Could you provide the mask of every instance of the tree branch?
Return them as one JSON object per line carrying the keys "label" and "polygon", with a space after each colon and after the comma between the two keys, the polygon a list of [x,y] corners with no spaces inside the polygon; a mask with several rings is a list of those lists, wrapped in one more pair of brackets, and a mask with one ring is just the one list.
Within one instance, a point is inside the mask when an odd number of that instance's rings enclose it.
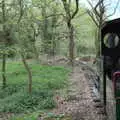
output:
{"label": "tree branch", "polygon": [[46,16],[46,18],[58,16],[64,16],[65,18],[64,14],[60,13],[61,14],[53,14]]}
{"label": "tree branch", "polygon": [[73,13],[71,18],[73,19],[79,10],[79,0],[76,0],[76,9],[74,13]]}
{"label": "tree branch", "polygon": [[66,13],[66,16],[67,14],[70,19],[71,17],[69,5],[66,0],[62,0],[63,5]]}
{"label": "tree branch", "polygon": [[95,9],[96,11],[97,9],[97,7],[102,3],[103,3],[104,0],[98,0],[100,1],[96,4]]}
{"label": "tree branch", "polygon": [[88,9],[87,12],[93,21],[96,25],[98,28],[99,26],[99,25],[95,19],[93,13],[92,15],[92,11],[91,13]]}
{"label": "tree branch", "polygon": [[96,18],[99,22],[100,15],[98,11],[97,10],[97,6],[96,8],[97,4],[95,7],[94,9],[94,7],[90,1],[88,0],[87,0],[93,11],[96,16]]}
{"label": "tree branch", "polygon": [[[91,7],[94,13],[99,17],[100,17],[100,15],[98,11],[97,12],[97,8],[98,4],[94,7],[90,1],[88,0],[87,1]],[[98,19],[98,18],[97,17],[97,19]]]}
{"label": "tree branch", "polygon": [[24,13],[23,11],[23,7],[22,0],[19,0],[20,11],[20,15],[18,19],[18,22],[16,23],[20,23],[21,20]]}
{"label": "tree branch", "polygon": [[115,14],[120,3],[120,0],[118,0],[116,4],[116,7],[114,9],[113,13],[112,13],[105,18],[106,19],[109,17],[113,16]]}
{"label": "tree branch", "polygon": [[2,12],[3,24],[6,20],[5,12],[6,14],[5,6],[5,2],[6,1],[2,0],[1,4],[2,2]]}

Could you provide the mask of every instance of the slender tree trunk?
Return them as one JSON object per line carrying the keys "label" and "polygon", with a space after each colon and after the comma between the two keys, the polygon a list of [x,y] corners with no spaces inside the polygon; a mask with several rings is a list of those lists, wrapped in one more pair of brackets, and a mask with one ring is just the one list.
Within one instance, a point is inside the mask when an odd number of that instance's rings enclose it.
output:
{"label": "slender tree trunk", "polygon": [[101,39],[101,35],[99,34],[101,34],[100,29],[99,27],[96,32],[95,44],[96,48],[96,58],[99,58],[100,56],[101,51],[100,48],[101,44],[100,46],[101,42],[100,44]]}
{"label": "slender tree trunk", "polygon": [[30,95],[32,92],[32,73],[27,63],[23,53],[21,53],[22,61],[26,70],[28,74],[28,91]]}
{"label": "slender tree trunk", "polygon": [[34,34],[33,35],[33,43],[32,44],[33,50],[35,57],[36,61],[39,61],[39,54],[36,47],[35,42],[36,44],[36,38],[38,35],[37,33],[36,35],[36,30],[33,24],[31,24],[31,26],[33,30]]}
{"label": "slender tree trunk", "polygon": [[2,59],[2,73],[3,85],[3,90],[6,86],[6,73],[5,75],[6,71],[6,56],[7,55],[3,54]]}
{"label": "slender tree trunk", "polygon": [[[6,86],[6,74],[5,76],[6,70],[6,57],[5,53],[3,53],[2,60],[2,76],[3,84],[3,88],[7,87]],[[3,31],[5,34],[6,25],[5,27],[6,17],[6,11],[5,0],[2,0],[1,4],[2,6],[1,5],[2,9],[2,18],[3,22],[2,20],[3,26],[3,30],[5,31]],[[5,43],[4,42],[4,44],[5,44]]]}
{"label": "slender tree trunk", "polygon": [[69,34],[69,51],[70,63],[73,67],[74,65],[74,45],[75,47],[74,38],[74,29],[72,24],[70,23],[72,22],[68,22]]}
{"label": "slender tree trunk", "polygon": [[[36,61],[39,61],[39,53],[38,53],[35,43],[36,43],[36,37],[34,32],[34,42],[33,42],[33,50],[35,55],[35,59],[36,59]],[[35,31],[34,31],[35,32]]]}
{"label": "slender tree trunk", "polygon": [[48,33],[48,29],[49,25],[48,20],[46,17],[47,16],[46,7],[47,3],[46,5],[46,0],[44,0],[43,7],[42,5],[41,13],[43,18],[42,31],[42,43],[43,47],[42,45],[43,53],[47,54],[45,53],[49,54],[50,51],[49,46],[49,38],[47,37],[49,37]]}
{"label": "slender tree trunk", "polygon": [[71,0],[69,0],[69,2],[65,0],[62,0],[65,11],[66,12],[67,26],[69,30],[69,51],[70,63],[73,67],[74,65],[74,43],[75,45],[74,40],[74,28],[72,24],[72,21],[78,12],[79,8],[79,0],[77,0],[75,1],[76,5],[75,11],[73,13],[70,8],[71,8]]}
{"label": "slender tree trunk", "polygon": [[35,45],[35,43],[33,43],[33,50],[34,48],[35,57],[36,61],[39,61],[39,54]]}
{"label": "slender tree trunk", "polygon": [[33,44],[33,48],[35,55],[36,61],[39,61],[39,54],[36,47],[35,42],[36,44],[36,32],[34,27],[32,27],[34,31],[34,39],[33,37],[34,41]]}

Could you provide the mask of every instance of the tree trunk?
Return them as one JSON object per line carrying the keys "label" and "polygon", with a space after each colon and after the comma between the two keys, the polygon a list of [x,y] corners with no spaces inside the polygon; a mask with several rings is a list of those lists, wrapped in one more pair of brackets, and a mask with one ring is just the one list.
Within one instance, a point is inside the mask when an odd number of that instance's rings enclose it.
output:
{"label": "tree trunk", "polygon": [[3,54],[2,63],[2,73],[3,85],[3,90],[6,86],[6,73],[5,75],[6,71],[6,56],[7,55]]}
{"label": "tree trunk", "polygon": [[70,63],[73,67],[74,65],[74,44],[75,46],[74,39],[74,29],[72,24],[70,23],[72,22],[68,22],[69,34],[69,51]]}
{"label": "tree trunk", "polygon": [[39,61],[39,54],[35,45],[35,43],[33,43],[33,47],[35,56],[36,61]]}
{"label": "tree trunk", "polygon": [[23,53],[21,53],[22,61],[26,70],[28,74],[28,91],[30,95],[32,92],[32,73],[27,63]]}
{"label": "tree trunk", "polygon": [[[6,57],[5,53],[3,53],[2,60],[2,74],[3,84],[3,88],[7,87],[6,86],[6,74],[5,76],[6,70]],[[5,24],[6,20],[6,13],[5,15],[6,11],[5,4],[5,0],[2,0],[1,3],[2,7],[1,5],[2,9],[2,17],[3,29],[5,33],[6,28]],[[5,44],[5,43],[4,42],[4,44]]]}
{"label": "tree trunk", "polygon": [[39,61],[39,54],[36,47],[35,42],[36,44],[36,38],[38,35],[36,33],[36,29],[35,31],[34,25],[31,25],[32,28],[34,32],[33,38],[33,42],[32,46],[33,44],[33,49],[36,61]]}
{"label": "tree trunk", "polygon": [[96,32],[96,33],[95,37],[96,35],[95,41],[96,53],[96,58],[100,57],[100,38],[101,40],[100,36],[100,32],[99,27]]}

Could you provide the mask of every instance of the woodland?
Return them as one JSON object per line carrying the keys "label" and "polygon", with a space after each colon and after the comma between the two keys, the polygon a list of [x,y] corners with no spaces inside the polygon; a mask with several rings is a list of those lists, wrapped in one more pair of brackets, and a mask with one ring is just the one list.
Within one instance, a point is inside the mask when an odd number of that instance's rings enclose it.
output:
{"label": "woodland", "polygon": [[[56,104],[55,105],[54,97],[55,91],[62,89],[67,88],[68,84],[68,79],[74,65],[74,61],[81,58],[90,59],[95,59],[100,57],[100,49],[101,29],[103,24],[108,20],[110,16],[114,15],[118,7],[119,1],[116,4],[111,14],[106,14],[106,9],[109,4],[107,0],[88,0],[89,9],[85,7],[84,3],[80,0],[0,0],[0,113],[8,114],[12,114],[9,119],[12,120],[37,120],[38,115],[39,116],[48,110],[55,108]],[[62,59],[66,60],[70,68],[65,67],[56,63],[56,65],[51,65],[55,62]],[[48,113],[48,116],[52,116],[52,115]],[[60,119],[60,115],[56,120]]]}

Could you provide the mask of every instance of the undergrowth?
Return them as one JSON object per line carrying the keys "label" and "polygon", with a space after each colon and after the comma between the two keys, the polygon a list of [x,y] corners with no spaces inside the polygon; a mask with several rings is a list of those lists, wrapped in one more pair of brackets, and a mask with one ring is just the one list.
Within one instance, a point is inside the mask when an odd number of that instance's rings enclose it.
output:
{"label": "undergrowth", "polygon": [[15,113],[26,113],[39,110],[50,109],[54,107],[55,107],[55,103],[53,99],[54,91],[58,89],[60,89],[66,87],[67,83],[68,73],[69,75],[70,70],[63,68],[65,67],[53,66],[42,66],[38,64],[33,63],[29,63],[29,65],[31,68],[33,76],[33,84],[32,86],[33,90],[31,95],[28,94],[27,89],[28,89],[27,86],[28,81],[27,74],[22,64],[17,62],[15,62],[9,63],[11,62],[7,63],[7,75],[6,73],[7,79],[7,87],[4,89],[2,89],[2,80],[0,80],[1,87],[0,92],[0,112]]}
{"label": "undergrowth", "polygon": [[48,112],[43,111],[45,112],[41,111],[37,112],[39,111],[27,114],[10,117],[12,118],[9,120],[38,120],[39,117],[39,120],[41,116],[42,118],[42,120],[72,120],[72,116],[70,115],[61,114],[55,115],[54,113]]}

